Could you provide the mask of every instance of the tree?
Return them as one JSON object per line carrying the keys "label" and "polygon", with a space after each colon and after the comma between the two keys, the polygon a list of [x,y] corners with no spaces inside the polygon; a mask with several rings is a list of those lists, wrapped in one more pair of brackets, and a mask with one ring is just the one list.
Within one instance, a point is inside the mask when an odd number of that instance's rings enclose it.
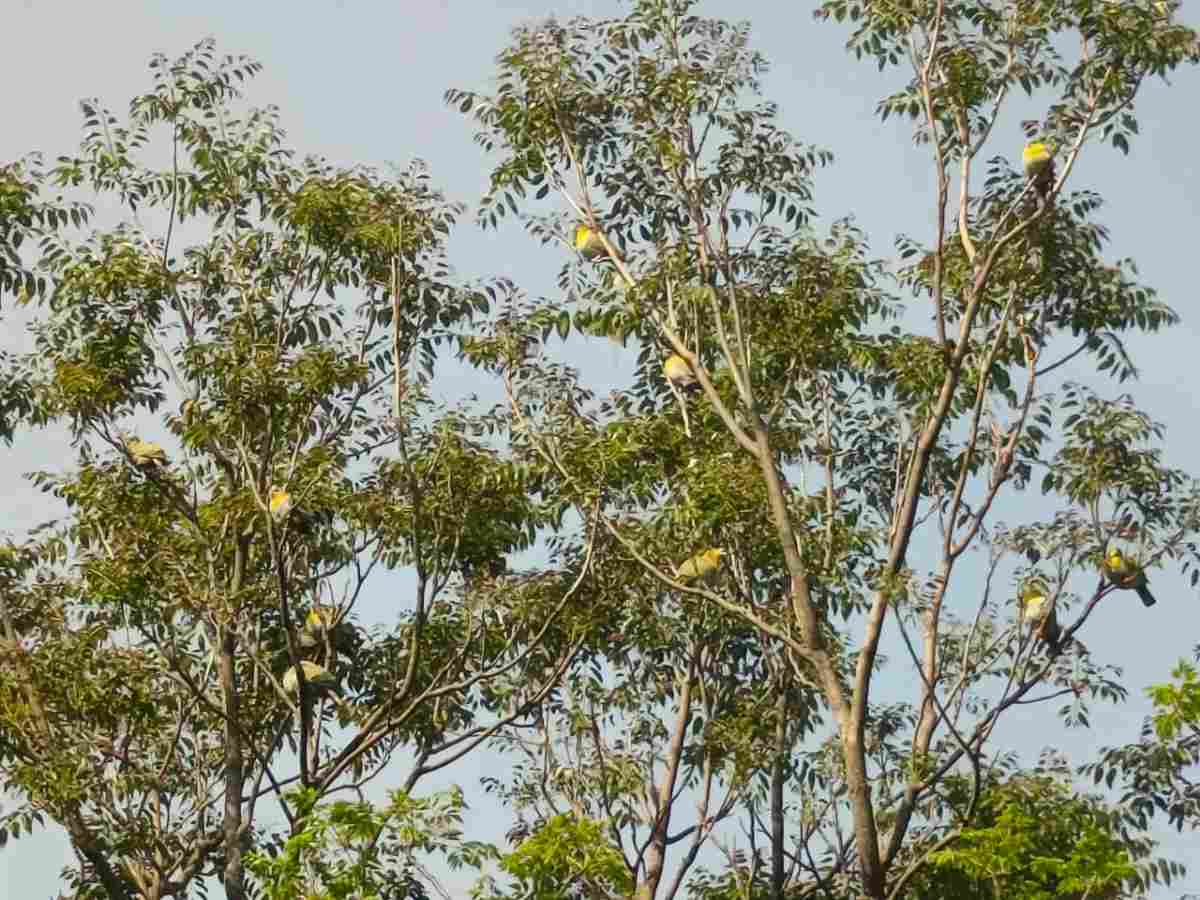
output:
{"label": "tree", "polygon": [[918,896],[1066,898],[1137,896],[1123,891],[1126,881],[1144,889],[1148,882],[1140,880],[1133,860],[1146,856],[1148,848],[1139,841],[1123,837],[1121,814],[1095,798],[1076,796],[1064,771],[1055,776],[1039,773],[1033,776],[1021,775],[988,787],[981,798],[978,824],[964,831],[959,842],[930,854],[930,867],[918,879],[923,883],[914,891]]}
{"label": "tree", "polygon": [[441,854],[453,867],[483,858],[488,849],[461,839],[464,803],[460,791],[450,791],[442,796],[417,801],[401,792],[393,792],[389,803],[378,808],[367,802],[334,801],[318,807],[318,793],[302,789],[288,797],[302,817],[304,827],[269,849],[248,854],[246,864],[268,900],[384,897],[428,900],[432,893],[429,886],[445,897],[436,877],[421,865],[418,854]]}
{"label": "tree", "polygon": [[[80,896],[159,898],[190,895],[214,875],[234,900],[249,896],[245,853],[313,833],[334,814],[319,804],[333,791],[359,788],[406,757],[405,792],[528,711],[577,649],[580,577],[561,578],[482,611],[468,602],[469,585],[497,573],[506,554],[527,546],[546,516],[532,471],[486,439],[487,419],[433,401],[429,385],[434,357],[496,297],[455,285],[441,243],[461,209],[444,201],[419,163],[392,176],[295,156],[272,109],[249,107],[239,89],[260,67],[202,42],[177,60],[154,56],[152,89],[134,98],[124,119],[88,100],[79,152],[46,165],[37,155],[3,168],[0,291],[34,307],[34,352],[6,360],[0,394],[6,440],[48,421],[69,426],[76,457],[34,477],[44,490],[66,502],[65,514],[22,543],[9,543],[0,560],[0,773],[24,803],[3,818],[4,840],[51,819],[66,829],[80,862],[66,877]],[[354,611],[378,573],[401,568],[414,574],[415,591],[398,597],[386,629],[367,635]],[[500,708],[485,691],[536,649],[547,663],[546,680],[526,680],[527,700]],[[300,804],[285,791],[303,787]]]}
{"label": "tree", "polygon": [[[518,848],[502,860],[502,868],[517,879],[518,887],[515,896],[537,900],[555,900],[567,896],[608,897],[628,896],[632,887],[632,880],[621,854],[607,842],[600,826],[595,822],[565,814],[552,817],[534,834],[523,840]],[[505,894],[491,894],[500,898]]]}
{"label": "tree", "polygon": [[[1200,763],[1200,683],[1194,663],[1181,660],[1173,672],[1173,681],[1148,689],[1156,712],[1144,722],[1139,742],[1103,749],[1099,759],[1083,769],[1097,783],[1104,781],[1110,789],[1119,781],[1122,798],[1144,828],[1156,816],[1165,815],[1169,823],[1179,830],[1200,828],[1200,789],[1195,782],[1195,769]],[[1200,647],[1196,647],[1194,657],[1200,660]]]}
{"label": "tree", "polygon": [[[0,774],[25,803],[3,820],[6,838],[50,818],[64,826],[81,860],[68,878],[78,897],[191,896],[219,877],[228,897],[436,892],[417,864],[426,851],[481,865],[497,860],[514,885],[481,882],[485,894],[892,898],[961,885],[986,895],[997,850],[1012,851],[1011,890],[1114,891],[1168,876],[1132,824],[992,754],[1006,712],[1059,699],[1068,725],[1086,724],[1091,701],[1125,699],[1114,665],[1086,651],[1087,622],[1132,597],[1096,571],[1112,545],[1139,567],[1194,566],[1200,492],[1192,477],[1161,462],[1162,430],[1127,397],[1111,398],[1068,377],[1136,375],[1121,336],[1178,320],[1126,263],[1108,265],[1098,194],[1066,191],[1079,156],[1101,140],[1127,148],[1139,85],[1200,57],[1196,37],[1160,2],[825,4],[817,17],[855,23],[850,47],[885,66],[911,62],[911,82],[879,104],[881,116],[909,116],[937,174],[930,238],[899,237],[896,261],[876,258],[850,218],[816,231],[812,184],[831,154],[788,135],[758,91],[765,60],[750,48],[748,27],[697,17],[692,0],[635,0],[627,16],[525,26],[502,54],[493,95],[451,89],[446,99],[474,117],[496,167],[478,216],[487,228],[520,213],[534,237],[573,253],[579,223],[597,238],[564,265],[556,295],[532,299],[506,280],[465,287],[453,278],[442,242],[463,209],[445,201],[420,164],[390,176],[294,156],[272,111],[247,106],[238,86],[259,68],[201,44],[177,60],[153,59],[154,86],[122,118],[87,102],[81,150],[48,166],[35,155],[0,170],[0,293],[34,307],[36,352],[2,361],[0,425],[7,440],[49,421],[70,426],[76,459],[36,478],[67,510],[0,558],[0,724]],[[417,797],[421,780],[484,746],[531,760],[489,783],[513,811],[512,853],[462,844],[457,797]],[[1054,184],[1026,182],[1010,147],[975,171],[1016,87],[1034,95],[1047,112],[1024,130],[1059,150]],[[557,339],[635,341],[640,360],[632,387],[599,400],[558,352]],[[504,390],[498,408],[435,401],[433,363],[452,354]],[[415,585],[386,626],[367,633],[355,612],[382,572],[404,569]],[[1016,610],[1017,586],[1036,576],[1046,586],[1062,637],[1042,643]],[[403,787],[385,807],[339,801],[387,769]],[[1030,815],[1062,817],[1048,860],[1028,865]],[[672,353],[694,373],[701,394],[689,398],[660,371]],[[509,558],[538,544],[545,562],[516,572]],[[1078,882],[1082,865],[1103,865],[1098,884]],[[931,314],[928,328],[906,314],[918,302]],[[706,574],[679,568],[703,552]]]}
{"label": "tree", "polygon": [[[567,244],[581,223],[604,245],[563,267],[560,295],[522,302],[493,340],[518,332],[527,347],[554,328],[640,344],[638,375],[632,390],[596,405],[568,368],[505,358],[481,340],[474,358],[501,374],[509,394],[511,442],[541,459],[579,518],[598,523],[655,584],[697,609],[721,609],[748,624],[818,698],[836,733],[834,775],[845,788],[825,810],[825,863],[793,877],[789,892],[898,898],[933,855],[972,833],[991,772],[984,750],[1007,709],[1064,696],[1067,723],[1086,724],[1088,700],[1124,698],[1110,666],[1092,658],[1080,640],[1097,606],[1116,587],[1095,576],[1106,548],[1119,545],[1145,568],[1170,560],[1193,567],[1198,492],[1192,477],[1161,462],[1162,429],[1125,397],[1111,399],[1063,375],[1108,374],[1122,382],[1137,373],[1121,338],[1129,330],[1154,332],[1178,319],[1124,264],[1107,264],[1098,193],[1066,191],[1078,157],[1102,141],[1125,151],[1138,128],[1132,105],[1144,80],[1200,59],[1196,32],[1173,21],[1173,4],[1084,2],[1045,5],[825,3],[817,18],[854,23],[849,48],[885,66],[911,65],[909,83],[879,103],[880,116],[907,116],[936,173],[932,238],[899,237],[900,272],[869,258],[864,236],[844,219],[819,236],[812,227],[811,182],[830,154],[800,143],[777,127],[775,105],[753,99],[765,61],[748,47],[748,29],[698,17],[687,0],[641,0],[625,18],[548,21],[519,29],[499,59],[498,87],[490,94],[451,89],[446,100],[477,120],[479,143],[498,157],[478,218],[488,228],[519,212],[536,239]],[[1057,179],[1046,191],[1013,166],[1017,147],[987,160],[990,138],[1019,88],[1046,111],[1021,128],[1058,149]],[[1038,646],[1015,614],[1015,585],[1035,575],[1051,586],[1066,653]],[[918,692],[887,728],[874,694],[889,614],[897,652],[917,676]],[[704,586],[673,577],[676,563],[707,546],[726,549],[725,578]],[[663,383],[659,368],[668,353],[683,357],[703,389],[694,405]],[[996,511],[1029,490],[1036,468],[1052,511],[1044,517],[1012,504],[1019,525],[999,527]],[[966,773],[970,785],[949,817],[932,818],[928,806],[943,784]],[[900,317],[914,299],[927,303],[933,328],[911,333]],[[990,559],[982,574],[964,562],[978,548]],[[835,825],[845,813],[853,825],[847,837]],[[648,860],[628,860],[649,878]],[[716,498],[697,483],[720,483]]]}

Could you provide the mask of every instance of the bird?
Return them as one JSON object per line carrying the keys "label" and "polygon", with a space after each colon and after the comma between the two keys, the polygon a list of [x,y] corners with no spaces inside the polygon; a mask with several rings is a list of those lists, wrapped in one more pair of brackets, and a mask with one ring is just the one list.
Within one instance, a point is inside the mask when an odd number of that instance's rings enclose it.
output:
{"label": "bird", "polygon": [[1120,589],[1130,589],[1136,591],[1143,605],[1148,608],[1156,604],[1156,599],[1148,589],[1145,573],[1138,566],[1136,560],[1126,559],[1118,548],[1112,546],[1104,560],[1102,570],[1105,578]]}
{"label": "bird", "polygon": [[155,443],[142,441],[136,437],[130,437],[125,440],[125,446],[131,457],[134,465],[141,469],[151,469],[164,467],[168,465],[169,461],[162,447]]}
{"label": "bird", "polygon": [[688,363],[679,354],[671,354],[664,362],[662,371],[665,378],[673,385],[684,392],[693,394],[702,391],[701,386],[695,374]]}
{"label": "bird", "polygon": [[[340,687],[336,678],[325,668],[313,662],[305,660],[301,662],[306,682],[315,692],[329,691],[340,693]],[[285,673],[282,680],[283,689],[289,694],[293,694],[297,691],[298,679],[295,667],[291,667]]]}
{"label": "bird", "polygon": [[1025,176],[1032,180],[1037,193],[1044,199],[1048,196],[1053,186],[1055,178],[1055,168],[1053,156],[1053,145],[1042,141],[1033,141],[1026,144],[1022,154],[1022,159]]}
{"label": "bird", "polygon": [[1025,582],[1018,597],[1022,617],[1033,625],[1036,636],[1050,647],[1051,652],[1056,654],[1059,650],[1061,638],[1061,629],[1057,621],[1055,605],[1050,599],[1047,585],[1041,579],[1033,578]]}
{"label": "bird", "polygon": [[353,650],[355,633],[352,625],[342,620],[339,610],[331,606],[315,605],[307,614],[299,639],[300,646],[305,649],[311,649],[322,644],[325,632],[332,636],[332,643],[335,651],[350,655]]}
{"label": "bird", "polygon": [[321,643],[322,635],[327,631],[333,631],[337,624],[337,610],[331,607],[315,605],[307,614],[299,639],[300,646],[306,649],[311,649]]}
{"label": "bird", "polygon": [[287,490],[277,485],[271,485],[269,499],[269,513],[276,522],[283,522],[288,516],[292,507],[291,496]]}
{"label": "bird", "polygon": [[587,261],[595,260],[605,255],[606,251],[602,240],[598,232],[593,230],[588,225],[580,223],[575,226],[574,237],[574,247]]}
{"label": "bird", "polygon": [[305,628],[314,631],[328,630],[336,626],[339,621],[338,610],[334,607],[319,605],[315,605],[307,614],[305,621]]}
{"label": "bird", "polygon": [[299,534],[311,534],[314,529],[330,522],[332,518],[327,514],[294,507],[290,493],[287,489],[276,485],[271,485],[269,492],[268,509],[273,520],[280,524],[290,520],[290,527]]}
{"label": "bird", "polygon": [[675,578],[684,583],[697,579],[709,582],[719,574],[721,562],[725,551],[719,548],[709,548],[678,565],[674,573]]}

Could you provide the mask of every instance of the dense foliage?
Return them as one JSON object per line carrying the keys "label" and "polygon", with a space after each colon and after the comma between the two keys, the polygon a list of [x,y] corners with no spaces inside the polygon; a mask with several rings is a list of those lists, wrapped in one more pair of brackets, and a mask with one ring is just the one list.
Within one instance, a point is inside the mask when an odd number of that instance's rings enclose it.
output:
{"label": "dense foliage", "polygon": [[[1127,785],[1122,811],[1073,790],[1065,762],[1020,763],[996,728],[1014,708],[1084,726],[1094,701],[1125,702],[1118,660],[1096,659],[1081,642],[1099,602],[1127,605],[1158,566],[1197,575],[1200,490],[1193,476],[1162,462],[1163,430],[1127,394],[1110,398],[1082,377],[1135,375],[1123,335],[1164,329],[1179,318],[1125,262],[1108,263],[1100,195],[1070,188],[1075,161],[1103,141],[1124,150],[1138,133],[1132,105],[1145,79],[1200,60],[1197,33],[1175,21],[1175,0],[826,2],[816,17],[849,25],[852,53],[912,73],[877,111],[909,119],[936,172],[932,236],[900,236],[893,259],[877,258],[845,208],[817,229],[812,184],[832,153],[788,134],[758,84],[767,62],[750,47],[748,27],[698,16],[693,0],[635,0],[623,17],[542,22],[515,29],[491,92],[449,89],[446,100],[474,120],[493,175],[476,217],[485,229],[515,217],[564,262],[554,294],[537,298],[503,278],[465,285],[453,275],[444,241],[466,210],[447,201],[420,164],[390,174],[298,156],[271,108],[252,107],[242,89],[260,67],[201,43],[178,59],[153,58],[151,87],[121,116],[85,101],[81,148],[49,163],[36,154],[0,168],[0,295],[29,309],[32,351],[0,359],[0,435],[13,442],[52,422],[70,430],[74,460],[32,477],[65,511],[0,554],[0,783],[23,801],[0,822],[5,841],[51,819],[66,830],[80,863],[65,874],[72,897],[200,897],[217,879],[227,897],[428,897],[438,892],[437,867],[478,867],[477,897],[1137,897],[1181,869],[1153,856],[1152,817],[1195,827],[1196,675],[1187,665],[1153,695],[1161,713],[1141,744],[1109,751],[1086,774]],[[512,818],[507,849],[472,837],[461,793],[422,792],[469,753],[494,754],[485,786]],[[990,138],[1021,91],[1045,110],[1021,129],[1054,149],[1053,182],[1025,176]],[[569,361],[580,346],[614,340],[638,349],[629,388],[599,399]],[[504,396],[495,407],[446,395],[433,370],[453,358]],[[377,805],[362,793],[382,773],[401,788]],[[387,597],[384,621],[369,629],[361,617],[368,598]],[[1015,602],[1030,583],[1040,592],[1036,612]],[[519,572],[513,557],[534,548],[537,567]],[[668,356],[683,361],[688,378],[663,374]]]}

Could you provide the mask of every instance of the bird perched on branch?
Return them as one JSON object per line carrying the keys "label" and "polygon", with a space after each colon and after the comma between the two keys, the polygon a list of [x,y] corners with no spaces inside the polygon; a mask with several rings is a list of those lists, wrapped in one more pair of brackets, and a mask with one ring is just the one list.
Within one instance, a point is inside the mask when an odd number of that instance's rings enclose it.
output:
{"label": "bird perched on branch", "polygon": [[1027,143],[1023,151],[1022,158],[1025,176],[1033,181],[1034,187],[1040,197],[1044,199],[1048,196],[1054,184],[1055,178],[1055,166],[1053,157],[1054,149],[1052,144],[1041,141],[1032,141]]}
{"label": "bird perched on branch", "polygon": [[140,469],[151,469],[164,468],[169,464],[169,460],[161,446],[155,443],[142,441],[136,437],[130,437],[125,439],[125,446],[132,459],[134,465]]}
{"label": "bird perched on branch", "polygon": [[[271,485],[269,490],[268,509],[273,520],[280,524],[288,520],[290,516],[296,531],[306,533],[322,521],[322,517],[313,512],[295,508],[290,492],[286,489],[277,485]],[[328,516],[324,519],[328,523]]]}
{"label": "bird perched on branch", "polygon": [[671,354],[665,361],[663,367],[663,375],[674,386],[685,393],[690,394],[699,393],[702,389],[698,379],[685,359],[677,354]]}
{"label": "bird perched on branch", "polygon": [[593,261],[604,256],[606,252],[603,241],[598,233],[583,223],[578,223],[575,228],[573,240],[575,249],[587,260]]}
{"label": "bird perched on branch", "polygon": [[719,574],[722,559],[725,551],[719,548],[709,548],[678,565],[674,573],[675,578],[681,582],[686,583],[697,579],[707,582],[712,581]]}
{"label": "bird perched on branch", "polygon": [[1128,589],[1136,591],[1143,605],[1148,608],[1156,604],[1156,599],[1149,590],[1145,573],[1138,565],[1136,559],[1126,558],[1118,548],[1112,547],[1105,558],[1102,569],[1104,577],[1111,583],[1122,589]]}
{"label": "bird perched on branch", "polygon": [[[307,661],[301,661],[303,669],[306,685],[316,693],[327,692],[340,693],[340,687],[336,678],[325,668],[313,662]],[[285,673],[282,680],[283,689],[290,694],[295,694],[298,684],[298,678],[295,667],[291,667]]]}
{"label": "bird perched on branch", "polygon": [[353,626],[348,622],[343,621],[337,608],[329,606],[316,605],[307,613],[304,626],[299,637],[300,646],[305,649],[311,649],[324,644],[325,635],[329,633],[334,650],[345,655],[350,655],[354,648],[355,631]]}
{"label": "bird perched on branch", "polygon": [[1051,601],[1046,583],[1040,579],[1034,578],[1025,582],[1019,594],[1018,599],[1023,619],[1032,624],[1035,636],[1048,646],[1052,654],[1056,654],[1060,651],[1061,629],[1057,621],[1055,604]]}
{"label": "bird perched on branch", "polygon": [[292,508],[291,494],[285,489],[277,485],[271,485],[268,505],[271,516],[277,523],[286,520]]}

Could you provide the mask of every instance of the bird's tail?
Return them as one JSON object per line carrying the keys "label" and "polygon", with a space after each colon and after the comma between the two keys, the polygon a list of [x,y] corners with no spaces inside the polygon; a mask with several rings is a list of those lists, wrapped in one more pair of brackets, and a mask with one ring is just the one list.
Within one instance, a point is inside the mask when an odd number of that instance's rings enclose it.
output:
{"label": "bird's tail", "polygon": [[1145,584],[1143,584],[1136,587],[1136,591],[1143,605],[1148,608],[1156,604],[1156,599]]}
{"label": "bird's tail", "polygon": [[1046,645],[1051,659],[1056,657],[1062,652],[1062,629],[1053,616],[1044,621],[1039,629],[1039,635]]}
{"label": "bird's tail", "polygon": [[1061,628],[1056,626],[1049,638],[1048,643],[1048,650],[1051,659],[1057,658],[1063,651],[1064,647],[1064,642]]}

